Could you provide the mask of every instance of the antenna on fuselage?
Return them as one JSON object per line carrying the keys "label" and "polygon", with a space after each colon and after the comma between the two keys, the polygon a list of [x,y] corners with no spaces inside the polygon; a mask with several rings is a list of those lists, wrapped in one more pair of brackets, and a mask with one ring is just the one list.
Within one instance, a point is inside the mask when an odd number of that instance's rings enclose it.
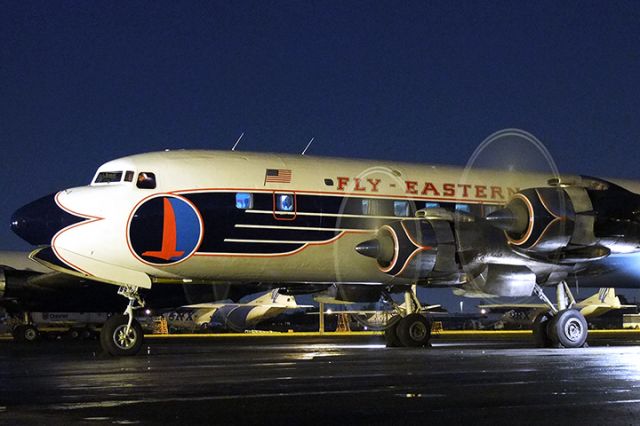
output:
{"label": "antenna on fuselage", "polygon": [[231,150],[234,151],[235,151],[236,148],[243,137],[245,133],[243,132],[239,137],[233,146]]}
{"label": "antenna on fuselage", "polygon": [[302,155],[304,156],[306,152],[313,142],[314,141],[314,137],[312,137],[311,140],[310,140],[301,154]]}

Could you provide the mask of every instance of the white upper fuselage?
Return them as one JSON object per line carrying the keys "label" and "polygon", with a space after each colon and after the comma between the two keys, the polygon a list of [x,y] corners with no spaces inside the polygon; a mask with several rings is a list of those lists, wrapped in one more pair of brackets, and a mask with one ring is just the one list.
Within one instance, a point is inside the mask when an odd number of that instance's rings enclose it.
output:
{"label": "white upper fuselage", "polygon": [[[391,162],[221,151],[185,151],[139,154],[110,161],[99,168],[91,185],[63,190],[55,196],[58,206],[71,214],[85,219],[63,229],[52,238],[52,247],[57,257],[70,267],[82,273],[107,282],[148,287],[153,280],[176,282],[195,280],[382,283],[399,281],[380,271],[374,259],[358,255],[354,249],[357,244],[374,236],[380,226],[390,221],[409,218],[427,203],[438,203],[452,209],[476,209],[481,214],[504,204],[519,188],[548,186],[549,175],[499,172]],[[111,172],[122,172],[118,182],[100,183],[95,181]],[[153,187],[138,187],[138,176],[153,177]],[[640,191],[638,183],[623,182],[624,186],[635,192]]]}

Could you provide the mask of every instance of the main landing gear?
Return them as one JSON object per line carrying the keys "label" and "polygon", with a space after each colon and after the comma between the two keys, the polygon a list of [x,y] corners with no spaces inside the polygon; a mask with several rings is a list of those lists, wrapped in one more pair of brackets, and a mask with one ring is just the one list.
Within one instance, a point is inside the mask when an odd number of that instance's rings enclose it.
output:
{"label": "main landing gear", "polygon": [[572,348],[585,347],[588,334],[588,326],[585,318],[579,310],[572,308],[576,303],[567,284],[563,281],[557,285],[557,307],[549,300],[537,284],[534,289],[534,293],[549,307],[549,311],[539,314],[534,321],[533,326],[533,334],[535,343],[539,347],[549,347]]}
{"label": "main landing gear", "polygon": [[431,321],[425,316],[419,313],[422,308],[416,294],[416,286],[412,286],[411,291],[405,292],[405,309],[403,309],[395,303],[388,293],[383,293],[383,297],[393,306],[397,313],[389,321],[385,331],[386,347],[421,347],[428,346],[431,335]]}
{"label": "main landing gear", "polygon": [[[110,317],[104,324],[100,333],[100,340],[101,346],[105,352],[115,356],[129,356],[137,354],[142,346],[144,337],[142,328],[138,321],[133,317],[134,310],[144,307],[144,302],[138,293],[138,287],[130,286],[123,286],[118,290],[118,294],[128,298],[129,302],[124,314],[117,314]],[[139,306],[133,306],[136,302]]]}

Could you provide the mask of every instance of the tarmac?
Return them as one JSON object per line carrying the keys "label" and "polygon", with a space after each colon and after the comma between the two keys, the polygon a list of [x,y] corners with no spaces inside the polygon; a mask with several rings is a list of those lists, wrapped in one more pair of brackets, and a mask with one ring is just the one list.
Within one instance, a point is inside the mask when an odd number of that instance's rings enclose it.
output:
{"label": "tarmac", "polygon": [[525,334],[502,340],[436,338],[430,348],[385,348],[381,337],[374,335],[326,336],[244,336],[209,339],[148,339],[139,356],[116,359],[100,352],[98,341],[59,341],[24,344],[0,341],[0,425],[46,424],[312,424],[538,424],[640,424],[640,339],[635,335],[593,338],[589,348],[568,350],[558,349],[535,349]]}

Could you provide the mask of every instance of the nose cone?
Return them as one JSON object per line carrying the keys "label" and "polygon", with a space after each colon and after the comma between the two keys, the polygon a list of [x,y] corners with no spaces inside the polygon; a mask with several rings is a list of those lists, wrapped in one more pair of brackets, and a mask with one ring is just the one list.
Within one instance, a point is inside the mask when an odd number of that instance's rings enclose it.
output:
{"label": "nose cone", "polygon": [[73,215],[65,211],[59,207],[55,200],[55,194],[51,194],[25,205],[14,212],[11,218],[11,230],[31,245],[48,245],[55,234],[62,229],[73,224],[84,220],[84,218]]}

